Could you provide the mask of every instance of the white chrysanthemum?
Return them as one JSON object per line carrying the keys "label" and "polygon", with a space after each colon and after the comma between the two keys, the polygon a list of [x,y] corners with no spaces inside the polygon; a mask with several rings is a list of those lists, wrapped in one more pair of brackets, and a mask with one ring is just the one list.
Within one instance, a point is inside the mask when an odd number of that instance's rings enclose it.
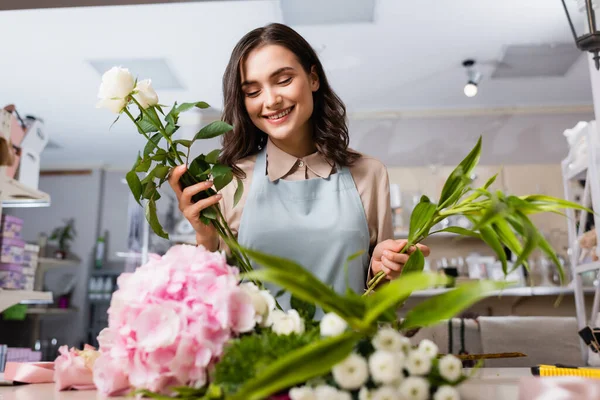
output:
{"label": "white chrysanthemum", "polygon": [[383,386],[373,391],[371,399],[374,400],[397,400],[401,397],[397,389],[391,386]]}
{"label": "white chrysanthemum", "polygon": [[431,358],[433,358],[437,356],[438,352],[438,347],[435,343],[430,340],[426,339],[423,339],[419,344],[418,349],[422,352],[424,353]]}
{"label": "white chrysanthemum", "polygon": [[414,350],[409,354],[406,362],[405,367],[408,371],[410,375],[425,375],[430,372],[431,366],[431,359],[428,355],[423,352],[419,350]]}
{"label": "white chrysanthemum", "polygon": [[347,322],[336,314],[334,313],[327,313],[322,317],[320,324],[320,331],[321,335],[327,337],[332,336],[336,336],[340,335],[345,331],[348,326]]}
{"label": "white chrysanthemum", "polygon": [[362,386],[358,394],[358,400],[373,400],[371,392],[366,388],[366,387]]}
{"label": "white chrysanthemum", "polygon": [[290,335],[291,333],[302,334],[305,330],[304,320],[301,318],[296,310],[291,309],[286,313],[280,310],[273,310],[270,314],[269,319],[271,320],[266,324],[278,335]]}
{"label": "white chrysanthemum", "polygon": [[391,352],[398,352],[402,351],[402,342],[403,336],[398,332],[395,329],[387,327],[389,328],[383,328],[379,330],[373,339],[372,343],[375,349],[380,350]]}
{"label": "white chrysanthemum", "polygon": [[429,397],[429,384],[427,380],[421,377],[407,377],[400,386],[399,390],[402,400],[427,400]]}
{"label": "white chrysanthemum", "polygon": [[377,383],[387,384],[398,383],[402,380],[403,376],[402,369],[404,365],[404,354],[400,352],[394,353],[386,351],[377,351],[369,357],[368,365],[370,373],[373,380]]}
{"label": "white chrysanthemum", "polygon": [[450,382],[454,382],[461,377],[462,373],[462,362],[456,357],[452,355],[446,355],[439,360],[439,366],[440,375],[446,380]]}
{"label": "white chrysanthemum", "polygon": [[350,393],[344,391],[340,391],[333,387],[326,385],[320,385],[315,388],[314,392],[316,396],[316,400],[352,400]]}
{"label": "white chrysanthemum", "polygon": [[349,392],[345,391],[338,391],[336,396],[335,399],[336,400],[352,400],[352,396]]}
{"label": "white chrysanthemum", "polygon": [[341,388],[349,390],[355,390],[360,388],[369,378],[367,361],[361,356],[353,353],[344,360],[332,368],[332,373],[336,382]]}
{"label": "white chrysanthemum", "polygon": [[307,386],[302,386],[304,387],[298,387],[292,388],[289,392],[289,396],[291,400],[317,400],[317,398],[315,392],[311,387]]}
{"label": "white chrysanthemum", "polygon": [[460,396],[457,390],[453,387],[446,385],[442,385],[444,386],[439,387],[433,397],[434,400],[460,400]]}
{"label": "white chrysanthemum", "polygon": [[402,337],[400,340],[400,346],[402,351],[407,355],[411,352],[413,347],[411,342],[409,338],[405,337]]}

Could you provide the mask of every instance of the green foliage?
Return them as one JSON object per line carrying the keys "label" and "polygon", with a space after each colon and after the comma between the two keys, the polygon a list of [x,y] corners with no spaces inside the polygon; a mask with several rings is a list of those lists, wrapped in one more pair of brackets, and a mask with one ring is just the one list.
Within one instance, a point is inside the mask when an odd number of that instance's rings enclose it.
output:
{"label": "green foliage", "polygon": [[219,362],[215,368],[214,383],[222,387],[226,393],[231,394],[235,393],[247,382],[254,378],[276,361],[296,350],[314,342],[320,338],[318,329],[307,330],[304,334],[277,335],[269,329],[256,334],[243,336],[230,342],[226,348]]}
{"label": "green foliage", "polygon": [[70,242],[76,238],[77,234],[74,225],[74,219],[72,218],[64,221],[64,225],[58,227],[53,230],[49,238],[49,240],[58,242],[58,246],[61,251],[67,252],[70,246]]}

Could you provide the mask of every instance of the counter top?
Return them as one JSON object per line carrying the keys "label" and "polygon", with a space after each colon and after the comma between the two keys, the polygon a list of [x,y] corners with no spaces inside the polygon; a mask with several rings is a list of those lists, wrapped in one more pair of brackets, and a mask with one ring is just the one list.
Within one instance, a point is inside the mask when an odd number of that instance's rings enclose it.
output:
{"label": "counter top", "polygon": [[[462,384],[459,388],[462,400],[472,400],[485,398],[487,400],[518,400],[518,386],[520,377],[530,377],[532,372],[527,368],[481,368],[475,372],[474,377]],[[53,384],[35,384],[33,385],[7,386],[0,386],[0,400],[28,400],[32,399],[55,400],[76,400],[105,399],[95,391],[71,391],[55,392]],[[132,399],[127,397],[112,398],[113,399]]]}
{"label": "counter top", "polygon": [[[569,287],[548,286],[550,287],[518,287],[508,288],[501,291],[495,291],[490,293],[489,296],[494,296],[498,295],[505,296],[521,297],[532,296],[551,296],[565,294],[574,294],[574,288]],[[411,294],[411,297],[429,297],[444,293],[451,289],[441,288],[432,289],[416,291]],[[593,294],[595,291],[595,287],[584,287],[584,293],[589,294]]]}

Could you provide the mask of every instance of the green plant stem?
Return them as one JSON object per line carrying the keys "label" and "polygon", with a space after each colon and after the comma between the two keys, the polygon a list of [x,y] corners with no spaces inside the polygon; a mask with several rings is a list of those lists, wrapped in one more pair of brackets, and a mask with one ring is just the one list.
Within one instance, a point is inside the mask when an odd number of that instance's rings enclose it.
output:
{"label": "green plant stem", "polygon": [[126,107],[123,110],[126,114],[131,119],[134,124],[138,129],[139,133],[140,133],[149,141],[150,141],[150,137],[145,133],[137,123],[134,117],[133,116]]}

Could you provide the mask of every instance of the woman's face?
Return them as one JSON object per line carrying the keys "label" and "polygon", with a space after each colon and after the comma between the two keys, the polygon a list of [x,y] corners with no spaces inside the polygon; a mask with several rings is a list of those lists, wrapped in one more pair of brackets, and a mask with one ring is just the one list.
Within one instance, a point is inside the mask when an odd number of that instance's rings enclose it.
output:
{"label": "woman's face", "polygon": [[311,139],[311,133],[309,120],[313,111],[313,94],[319,87],[318,75],[313,72],[307,75],[294,53],[282,46],[276,45],[265,45],[250,52],[242,65],[241,75],[246,109],[253,123],[273,140],[275,144],[284,144],[284,147],[293,146]]}

